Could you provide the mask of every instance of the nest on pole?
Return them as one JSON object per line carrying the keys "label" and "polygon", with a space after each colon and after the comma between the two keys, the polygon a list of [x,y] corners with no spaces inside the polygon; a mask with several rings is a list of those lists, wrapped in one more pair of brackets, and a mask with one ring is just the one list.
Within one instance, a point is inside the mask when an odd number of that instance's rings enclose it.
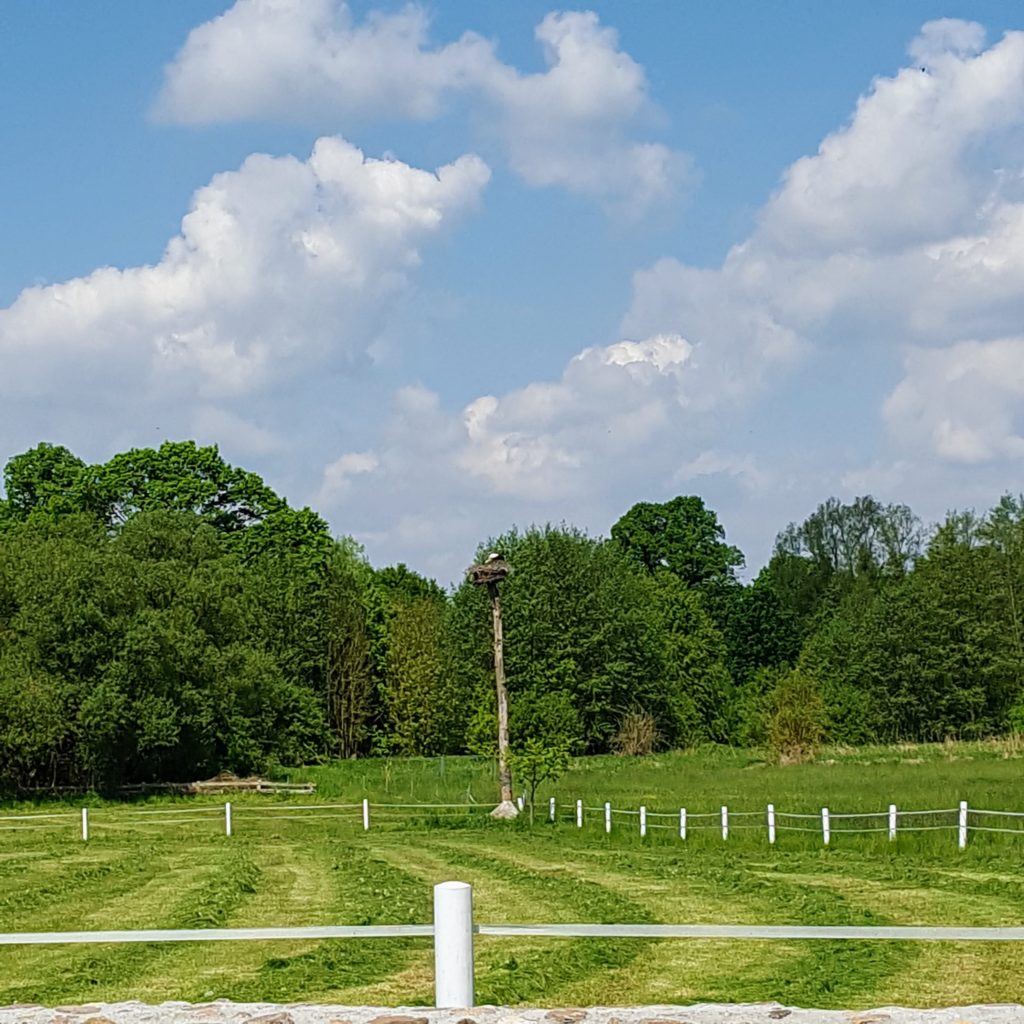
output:
{"label": "nest on pole", "polygon": [[469,567],[465,573],[472,584],[478,586],[486,586],[500,583],[506,579],[512,569],[503,558],[492,556],[483,562]]}

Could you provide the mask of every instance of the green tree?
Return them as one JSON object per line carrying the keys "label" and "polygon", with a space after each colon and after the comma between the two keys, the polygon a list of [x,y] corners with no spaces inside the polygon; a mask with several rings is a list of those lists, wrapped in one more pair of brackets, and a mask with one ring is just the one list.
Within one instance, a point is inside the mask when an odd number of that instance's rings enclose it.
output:
{"label": "green tree", "polygon": [[166,441],[158,449],[140,448],[118,454],[96,470],[97,485],[106,498],[108,516],[111,522],[124,522],[137,512],[158,509],[190,512],[207,520],[220,531],[233,532],[257,523],[285,507],[285,503],[255,474],[229,465],[220,455],[216,446],[200,447],[193,441]]}
{"label": "green tree", "polygon": [[101,511],[102,503],[89,470],[85,463],[65,447],[42,442],[34,448],[10,459],[4,468],[4,486],[6,497],[2,518],[10,522],[23,521],[33,514],[64,515],[86,512],[96,514]]}
{"label": "green tree", "polygon": [[[510,726],[514,742],[529,709],[543,710],[546,718],[564,723],[563,741],[593,753],[609,750],[623,715],[637,708],[654,716],[659,734],[674,742],[684,717],[692,731],[719,719],[712,694],[728,689],[721,662],[721,639],[696,600],[679,581],[673,580],[674,590],[646,571],[615,542],[596,540],[570,527],[514,530],[482,546],[478,558],[493,550],[502,551],[513,570],[501,590],[505,623],[505,652],[510,698]],[[466,718],[466,736],[484,734],[494,711],[487,597],[467,583],[455,592],[445,626],[446,661],[458,691],[473,695]],[[540,700],[541,695],[562,694],[557,703]]]}
{"label": "green tree", "polygon": [[358,548],[350,542],[336,544],[328,560],[325,579],[318,595],[318,629],[313,632],[314,641],[322,652],[328,716],[336,752],[343,757],[351,757],[367,751],[371,726],[376,710],[366,620],[366,595],[371,573]]}
{"label": "green tree", "polygon": [[695,496],[679,496],[664,503],[637,503],[612,526],[611,537],[627,554],[651,573],[664,568],[689,586],[702,586],[713,582],[733,579],[737,568],[745,563],[740,549],[725,543],[725,532],[714,511],[706,507],[702,499]]}
{"label": "green tree", "polygon": [[388,748],[395,753],[420,756],[436,754],[445,751],[448,719],[441,647],[441,628],[444,611],[444,603],[428,595],[399,603],[389,623],[383,690]]}
{"label": "green tree", "polygon": [[510,763],[514,776],[526,786],[530,823],[534,824],[534,814],[536,795],[540,787],[546,782],[554,782],[565,772],[569,765],[570,755],[567,746],[557,743],[549,745],[539,738],[531,737],[523,742],[522,746],[511,753]]}
{"label": "green tree", "polygon": [[731,709],[733,685],[727,664],[727,652],[724,639],[705,609],[699,594],[683,585],[682,581],[666,573],[656,577],[657,602],[654,606],[659,632],[664,644],[663,660],[668,712],[658,724],[660,733],[672,746],[687,746],[705,741],[728,742],[734,730]]}

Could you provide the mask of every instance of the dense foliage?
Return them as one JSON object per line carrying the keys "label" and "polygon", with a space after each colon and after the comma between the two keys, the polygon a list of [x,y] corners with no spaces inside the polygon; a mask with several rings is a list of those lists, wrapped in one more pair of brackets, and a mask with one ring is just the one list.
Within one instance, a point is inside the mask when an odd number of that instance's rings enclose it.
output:
{"label": "dense foliage", "polygon": [[[256,475],[226,464],[216,449],[183,442],[121,453],[102,465],[89,466],[65,448],[45,444],[9,460],[0,507],[0,784],[10,787],[90,785],[108,789],[129,781],[194,778],[223,769],[245,772],[332,756],[491,751],[495,734],[490,611],[486,593],[466,582],[450,594],[402,565],[373,569],[352,540],[334,538],[314,511],[292,509]],[[699,496],[681,496],[663,504],[637,503],[599,540],[567,526],[512,530],[477,549],[501,552],[513,569],[502,589],[513,746],[542,760],[545,751],[600,752],[623,748],[624,725],[664,748],[715,742],[765,744],[797,756],[823,739],[846,742],[974,737],[1024,729],[1024,499],[1004,498],[988,514],[957,513],[929,532],[905,506],[831,500],[780,533],[772,559],[749,585],[737,580],[743,557]]]}

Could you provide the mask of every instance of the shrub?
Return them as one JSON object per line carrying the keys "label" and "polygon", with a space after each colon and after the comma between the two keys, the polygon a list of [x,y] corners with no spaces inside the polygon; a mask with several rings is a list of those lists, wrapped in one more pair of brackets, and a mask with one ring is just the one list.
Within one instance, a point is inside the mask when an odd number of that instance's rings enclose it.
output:
{"label": "shrub", "polygon": [[782,763],[798,763],[812,758],[823,740],[826,723],[826,710],[815,680],[799,670],[792,670],[780,679],[773,693],[767,731],[768,746],[772,754]]}
{"label": "shrub", "polygon": [[652,753],[658,741],[658,735],[654,716],[648,712],[641,709],[636,709],[628,712],[623,716],[613,742],[614,752],[622,756],[640,756]]}

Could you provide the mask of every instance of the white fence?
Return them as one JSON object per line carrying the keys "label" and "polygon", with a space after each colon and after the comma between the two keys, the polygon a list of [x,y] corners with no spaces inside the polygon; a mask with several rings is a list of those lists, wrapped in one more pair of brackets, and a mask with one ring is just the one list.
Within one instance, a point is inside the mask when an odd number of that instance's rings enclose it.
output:
{"label": "white fence", "polygon": [[570,820],[581,830],[589,819],[601,822],[605,833],[611,834],[616,826],[635,829],[642,838],[651,830],[666,830],[675,833],[684,842],[693,831],[705,830],[719,833],[724,842],[734,830],[763,830],[769,844],[774,845],[781,831],[818,834],[827,847],[836,835],[885,834],[890,841],[896,840],[898,834],[943,831],[955,832],[958,848],[965,849],[969,832],[1009,834],[1024,837],[1024,812],[971,808],[965,800],[952,808],[917,810],[898,809],[894,803],[885,811],[871,812],[834,813],[824,806],[819,813],[796,813],[780,811],[771,803],[762,811],[732,811],[724,805],[714,812],[694,813],[683,807],[671,812],[655,812],[642,805],[637,808],[614,808],[609,801],[600,806],[586,806],[582,800],[560,806],[552,797],[548,806],[548,820]]}
{"label": "white fence", "polygon": [[440,1008],[468,1008],[474,1006],[474,935],[508,936],[661,939],[773,940],[997,941],[1024,941],[1024,927],[814,926],[789,926],[650,924],[576,924],[478,925],[473,920],[471,886],[461,882],[444,882],[434,887],[434,912],[432,925],[323,926],[287,928],[216,929],[190,929],[0,934],[0,945],[37,945],[219,941],[249,941],[413,937],[434,936],[435,1005]]}
{"label": "white fence", "polygon": [[[775,844],[782,833],[816,834],[827,847],[836,836],[883,834],[892,842],[902,833],[945,832],[955,835],[958,848],[965,849],[971,831],[1024,837],[1024,812],[971,808],[965,800],[956,807],[918,810],[899,809],[894,803],[885,811],[836,813],[824,806],[819,813],[783,812],[770,803],[763,811],[735,811],[723,805],[717,811],[693,812],[684,807],[670,812],[654,811],[641,804],[637,809],[614,807],[609,801],[600,806],[587,806],[582,799],[564,805],[551,798],[546,808],[549,822],[569,822],[579,829],[594,823],[606,833],[632,831],[644,838],[654,831],[669,831],[685,842],[694,832],[711,831],[727,841],[733,832],[763,832],[770,846]],[[247,826],[273,821],[309,823],[330,820],[347,821],[368,831],[380,824],[390,824],[425,814],[435,818],[486,815],[490,807],[479,803],[389,803],[364,800],[358,803],[235,805],[231,803],[191,806],[83,808],[68,812],[25,813],[0,816],[0,832],[62,830],[86,841],[97,831],[133,830],[145,826],[180,826],[210,819],[230,837],[240,823]],[[519,798],[520,809],[524,808],[524,797]]]}

